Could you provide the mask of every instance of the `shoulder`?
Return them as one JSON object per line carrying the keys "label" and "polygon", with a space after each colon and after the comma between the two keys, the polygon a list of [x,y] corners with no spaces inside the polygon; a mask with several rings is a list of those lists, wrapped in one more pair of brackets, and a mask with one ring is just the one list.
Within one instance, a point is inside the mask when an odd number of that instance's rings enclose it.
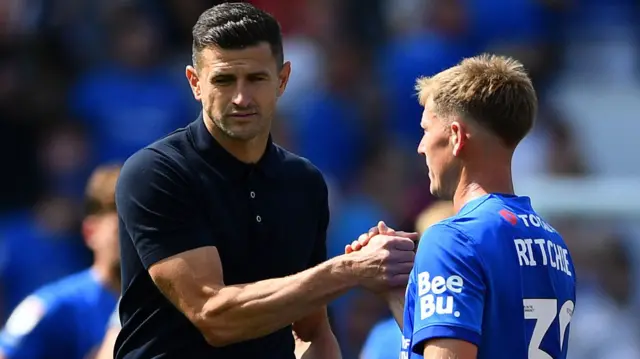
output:
{"label": "shoulder", "polygon": [[504,203],[492,197],[487,197],[465,207],[457,214],[440,222],[441,226],[440,228],[447,227],[450,233],[457,233],[461,238],[465,238],[472,244],[477,245],[481,245],[488,240],[495,238],[497,234],[514,227],[510,220],[511,216],[515,218],[514,214],[505,209]]}
{"label": "shoulder", "polygon": [[419,247],[435,247],[446,248],[452,246],[473,246],[476,242],[464,230],[464,226],[460,226],[458,223],[451,219],[448,219],[437,223],[428,228],[422,235],[419,243]]}
{"label": "shoulder", "polygon": [[275,144],[275,148],[278,153],[278,157],[280,162],[281,170],[290,181],[295,181],[307,186],[311,185],[318,189],[326,192],[327,185],[324,177],[321,171],[308,159],[287,150]]}
{"label": "shoulder", "polygon": [[7,322],[3,331],[3,336],[20,337],[29,334],[38,326],[47,326],[47,323],[55,324],[62,320],[68,319],[69,310],[75,307],[80,306],[84,303],[82,293],[92,290],[96,283],[90,276],[87,270],[79,273],[69,276],[40,288],[23,300],[14,310],[11,314]]}
{"label": "shoulder", "polygon": [[130,157],[124,163],[123,170],[143,172],[149,168],[162,167],[169,167],[177,169],[184,168],[185,160],[190,157],[193,150],[191,145],[190,138],[187,128],[181,128],[139,150]]}
{"label": "shoulder", "polygon": [[478,269],[485,266],[478,247],[478,242],[465,231],[463,225],[462,227],[450,221],[444,221],[436,224],[427,229],[421,238],[418,245],[418,249],[416,253],[415,267],[422,271],[429,269],[449,269],[461,267]]}
{"label": "shoulder", "polygon": [[101,285],[97,282],[89,270],[86,270],[63,278],[50,284],[46,285],[34,292],[34,296],[39,298],[50,307],[62,308],[81,304],[86,294],[94,292],[101,289]]}
{"label": "shoulder", "polygon": [[136,152],[126,160],[122,167],[116,188],[116,197],[125,192],[136,191],[136,189],[144,190],[145,187],[154,186],[164,187],[169,186],[186,185],[190,177],[189,160],[193,153],[189,141],[186,129],[180,129]]}

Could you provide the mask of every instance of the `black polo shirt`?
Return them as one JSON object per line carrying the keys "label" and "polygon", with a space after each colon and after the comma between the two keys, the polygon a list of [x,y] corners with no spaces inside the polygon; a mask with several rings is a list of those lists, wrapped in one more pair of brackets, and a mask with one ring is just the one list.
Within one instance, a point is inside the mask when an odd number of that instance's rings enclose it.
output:
{"label": "black polo shirt", "polygon": [[116,200],[120,222],[120,236],[123,294],[119,308],[123,326],[115,347],[116,359],[169,358],[183,359],[196,358],[276,358],[280,359],[295,358],[291,326],[264,337],[220,348],[211,347],[194,325],[164,297],[152,282],[147,270],[153,263],[185,251],[204,246],[216,246],[221,258],[225,285],[241,284],[294,274],[326,260],[326,234],[329,218],[327,187],[321,173],[307,160],[289,152],[269,141],[265,154],[257,164],[243,164],[222,148],[209,133],[200,117],[188,126],[175,132],[134,154],[123,166],[116,190]]}

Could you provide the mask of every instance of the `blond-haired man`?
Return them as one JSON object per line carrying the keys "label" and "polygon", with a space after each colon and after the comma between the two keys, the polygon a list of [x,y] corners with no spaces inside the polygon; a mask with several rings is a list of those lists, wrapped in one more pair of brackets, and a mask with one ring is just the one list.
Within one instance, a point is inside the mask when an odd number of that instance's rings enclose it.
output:
{"label": "blond-haired man", "polygon": [[[424,108],[421,124],[424,134],[417,151],[425,156],[431,182],[430,192],[438,197],[452,200],[456,215],[429,228],[422,236],[405,296],[397,292],[387,296],[403,331],[401,358],[509,359],[514,358],[545,359],[565,359],[571,318],[575,303],[575,272],[572,260],[562,237],[535,212],[528,197],[518,196],[514,193],[511,171],[511,160],[517,145],[532,128],[537,109],[537,98],[532,84],[521,63],[513,59],[494,55],[483,55],[464,60],[459,64],[432,77],[419,79],[417,85],[420,101]],[[382,224],[377,232],[386,233],[392,232]]]}

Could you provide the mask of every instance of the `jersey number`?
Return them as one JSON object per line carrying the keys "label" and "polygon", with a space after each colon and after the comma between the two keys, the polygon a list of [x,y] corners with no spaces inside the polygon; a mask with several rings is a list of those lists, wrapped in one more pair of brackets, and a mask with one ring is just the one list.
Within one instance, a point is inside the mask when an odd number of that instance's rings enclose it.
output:
{"label": "jersey number", "polygon": [[528,359],[554,359],[546,352],[539,348],[543,339],[557,316],[558,318],[560,330],[560,351],[563,348],[565,333],[570,323],[574,308],[574,302],[570,300],[566,301],[562,306],[558,315],[558,301],[555,299],[523,299],[524,309],[524,315],[525,319],[534,319],[536,321],[528,349]]}

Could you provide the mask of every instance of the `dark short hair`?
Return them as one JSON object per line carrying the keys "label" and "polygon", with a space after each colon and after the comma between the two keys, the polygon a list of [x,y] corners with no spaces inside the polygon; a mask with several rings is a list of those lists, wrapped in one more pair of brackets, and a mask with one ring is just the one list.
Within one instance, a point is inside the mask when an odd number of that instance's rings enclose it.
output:
{"label": "dark short hair", "polygon": [[223,3],[215,6],[203,12],[198,19],[192,30],[193,39],[192,50],[192,60],[195,67],[197,63],[197,54],[207,47],[213,46],[229,50],[241,49],[265,42],[269,44],[278,64],[282,65],[284,60],[281,29],[279,24],[274,17],[250,4],[237,2],[235,3]]}

